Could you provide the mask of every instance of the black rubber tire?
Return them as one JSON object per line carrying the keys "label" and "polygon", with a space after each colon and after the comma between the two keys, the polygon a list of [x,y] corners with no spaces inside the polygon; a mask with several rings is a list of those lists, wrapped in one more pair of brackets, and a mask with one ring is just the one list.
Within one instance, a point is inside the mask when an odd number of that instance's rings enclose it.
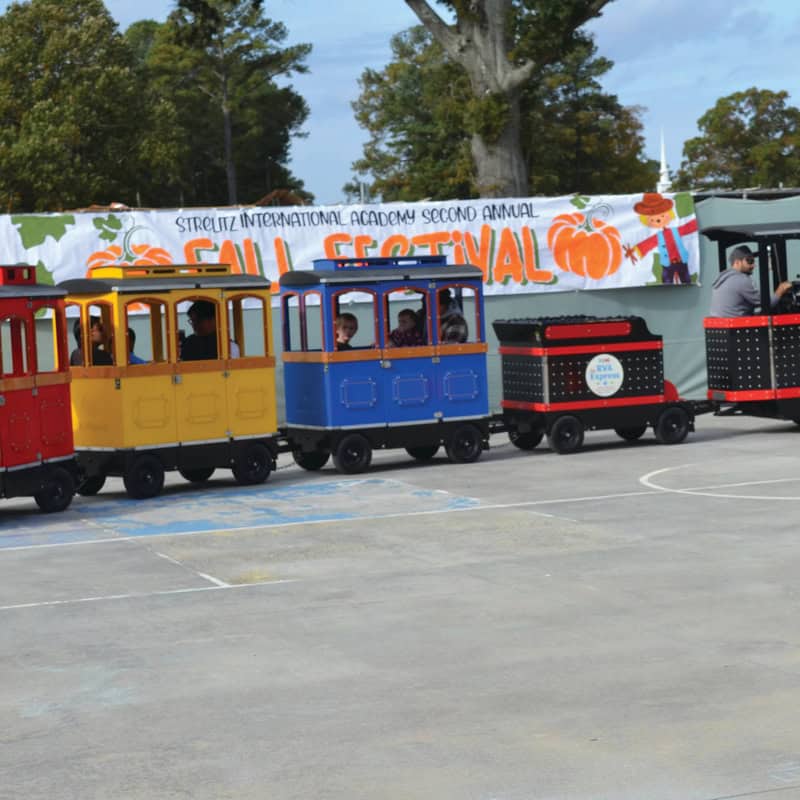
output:
{"label": "black rubber tire", "polygon": [[436,444],[434,445],[429,445],[410,447],[405,448],[407,453],[416,460],[420,462],[427,462],[432,460],[439,451],[440,445]]}
{"label": "black rubber tire", "polygon": [[544,430],[534,430],[521,433],[513,429],[508,432],[508,437],[512,445],[521,450],[527,451],[535,449],[539,445],[543,438],[544,434]]}
{"label": "black rubber tire", "polygon": [[614,428],[616,434],[623,439],[629,441],[634,441],[639,439],[646,431],[648,427],[647,424],[642,424],[638,426],[625,428]]}
{"label": "black rubber tire", "polygon": [[330,452],[324,450],[306,451],[296,448],[292,452],[295,463],[302,468],[308,471],[316,471],[322,469],[327,463],[330,457]]}
{"label": "black rubber tire", "polygon": [[215,472],[215,467],[204,467],[206,468],[183,469],[179,470],[179,474],[186,480],[193,483],[202,483],[208,480]]}
{"label": "black rubber tire", "polygon": [[361,434],[351,433],[341,438],[337,445],[333,454],[334,465],[339,472],[345,474],[357,474],[365,471],[370,467],[372,456],[372,448],[368,439]]}
{"label": "black rubber tire", "polygon": [[56,467],[49,470],[44,480],[43,488],[34,495],[34,500],[42,511],[46,513],[63,512],[70,504],[75,492],[75,482],[70,472],[61,467]]}
{"label": "black rubber tire", "polygon": [[575,452],[582,446],[584,437],[584,427],[577,417],[570,415],[558,417],[554,422],[548,435],[548,443],[551,449],[559,454],[567,454]]}
{"label": "black rubber tire", "polygon": [[233,476],[240,485],[254,485],[264,483],[268,478],[272,470],[273,458],[269,449],[263,444],[259,442],[251,442],[239,450],[232,468]]}
{"label": "black rubber tire", "polygon": [[685,440],[690,430],[690,423],[689,416],[685,409],[679,406],[670,406],[661,412],[654,426],[654,431],[657,441],[662,444],[677,444]]}
{"label": "black rubber tire", "polygon": [[457,427],[449,438],[445,447],[448,458],[453,463],[473,463],[479,459],[483,450],[482,432],[475,426],[468,423]]}
{"label": "black rubber tire", "polygon": [[88,477],[79,482],[76,491],[82,496],[95,496],[103,487],[106,480],[106,476],[101,474]]}
{"label": "black rubber tire", "polygon": [[148,499],[156,496],[161,493],[164,485],[164,466],[157,456],[147,453],[143,453],[134,457],[123,476],[123,482],[128,495],[134,499]]}

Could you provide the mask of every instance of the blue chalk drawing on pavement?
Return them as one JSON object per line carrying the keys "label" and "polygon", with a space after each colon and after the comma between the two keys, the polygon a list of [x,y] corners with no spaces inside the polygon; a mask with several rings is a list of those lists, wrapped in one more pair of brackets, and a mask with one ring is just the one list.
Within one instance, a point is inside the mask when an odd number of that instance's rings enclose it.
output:
{"label": "blue chalk drawing on pavement", "polygon": [[481,501],[436,490],[423,489],[397,480],[381,478],[366,478],[330,481],[273,488],[268,484],[255,487],[210,486],[201,490],[195,489],[171,491],[150,500],[136,501],[120,495],[89,498],[76,497],[71,507],[61,514],[45,515],[33,510],[16,508],[0,510],[0,549],[37,545],[81,543],[107,539],[220,531],[234,531],[238,529],[378,517],[426,511],[441,512],[479,506]]}

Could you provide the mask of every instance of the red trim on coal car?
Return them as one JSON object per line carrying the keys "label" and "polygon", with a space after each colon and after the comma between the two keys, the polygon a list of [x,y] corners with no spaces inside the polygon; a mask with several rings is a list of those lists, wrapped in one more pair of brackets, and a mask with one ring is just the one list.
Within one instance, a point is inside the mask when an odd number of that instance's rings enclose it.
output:
{"label": "red trim on coal car", "polygon": [[504,355],[554,356],[561,355],[594,354],[600,354],[612,352],[625,352],[663,350],[663,344],[660,340],[639,342],[619,343],[598,343],[590,345],[575,345],[551,347],[525,347],[503,346],[499,347],[499,354]]}
{"label": "red trim on coal car", "polygon": [[642,396],[623,398],[615,398],[562,402],[547,404],[539,402],[529,402],[505,400],[501,400],[501,407],[511,409],[545,412],[564,411],[573,411],[603,408],[658,404],[663,404],[665,400],[664,394],[658,395]]}
{"label": "red trim on coal car", "polygon": [[709,400],[720,400],[738,402],[769,400],[775,399],[776,395],[775,391],[771,389],[757,390],[731,391],[715,389],[708,389],[707,396]]}
{"label": "red trim on coal car", "polygon": [[767,327],[770,323],[770,316],[761,315],[755,316],[729,318],[716,318],[712,317],[704,318],[703,325],[705,329],[714,328],[720,328],[724,329],[737,328]]}
{"label": "red trim on coal car", "polygon": [[562,324],[548,325],[545,330],[545,339],[575,339],[594,338],[600,336],[628,336],[631,332],[631,324],[627,321],[620,322],[607,322],[591,324]]}
{"label": "red trim on coal car", "polygon": [[779,326],[800,325],[800,314],[787,314],[785,315],[776,316],[772,318],[773,326]]}

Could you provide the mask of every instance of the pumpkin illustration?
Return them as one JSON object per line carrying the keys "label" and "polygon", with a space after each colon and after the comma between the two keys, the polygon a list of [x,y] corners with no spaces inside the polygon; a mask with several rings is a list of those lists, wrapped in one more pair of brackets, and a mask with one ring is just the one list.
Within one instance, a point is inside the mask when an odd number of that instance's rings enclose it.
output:
{"label": "pumpkin illustration", "polygon": [[142,226],[135,226],[126,232],[122,245],[113,244],[102,250],[93,252],[87,259],[87,276],[89,276],[94,268],[111,265],[128,266],[132,265],[141,266],[167,265],[173,263],[171,255],[165,249],[147,244],[132,244],[131,239],[132,234],[138,230],[143,230]]}
{"label": "pumpkin illustration", "polygon": [[604,278],[615,273],[622,265],[623,253],[620,233],[615,227],[592,215],[596,209],[588,209],[586,214],[578,213],[561,214],[554,219],[547,233],[548,246],[552,253],[555,263],[561,270],[596,280]]}

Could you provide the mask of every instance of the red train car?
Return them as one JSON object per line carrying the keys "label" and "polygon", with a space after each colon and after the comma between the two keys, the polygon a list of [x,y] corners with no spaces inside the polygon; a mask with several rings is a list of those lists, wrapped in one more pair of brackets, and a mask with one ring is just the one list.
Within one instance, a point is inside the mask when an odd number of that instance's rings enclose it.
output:
{"label": "red train car", "polygon": [[[68,507],[74,494],[77,473],[74,455],[69,388],[70,378],[64,297],[67,292],[56,287],[37,284],[35,267],[26,265],[0,266],[0,495],[5,497],[32,496],[43,512],[61,511]],[[35,321],[37,316],[49,321],[38,330]]]}

